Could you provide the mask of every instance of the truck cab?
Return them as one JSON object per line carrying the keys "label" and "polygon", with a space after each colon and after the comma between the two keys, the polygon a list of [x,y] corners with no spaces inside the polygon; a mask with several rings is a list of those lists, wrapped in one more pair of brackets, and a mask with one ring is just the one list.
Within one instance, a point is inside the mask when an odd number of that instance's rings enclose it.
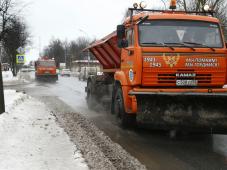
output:
{"label": "truck cab", "polygon": [[127,75],[127,83],[133,86],[150,87],[160,87],[164,88],[171,87],[191,87],[195,88],[204,87],[218,87],[222,88],[226,83],[226,47],[223,35],[219,21],[215,18],[208,16],[201,16],[177,13],[172,13],[150,14],[141,14],[134,18],[131,25],[129,20],[127,20],[122,27],[125,28],[118,31],[125,31],[124,38],[120,37],[118,41],[122,48],[121,59],[121,70]]}

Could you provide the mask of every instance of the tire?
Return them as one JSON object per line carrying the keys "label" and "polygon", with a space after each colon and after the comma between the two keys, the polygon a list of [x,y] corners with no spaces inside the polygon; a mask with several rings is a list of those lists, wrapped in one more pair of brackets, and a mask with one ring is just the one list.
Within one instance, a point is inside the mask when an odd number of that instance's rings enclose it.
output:
{"label": "tire", "polygon": [[87,88],[87,94],[86,98],[88,107],[90,109],[94,109],[95,105],[94,94],[92,92],[92,82],[90,81],[88,81]]}
{"label": "tire", "polygon": [[35,80],[38,81],[40,80],[39,76],[35,75]]}
{"label": "tire", "polygon": [[124,104],[123,94],[122,91],[121,86],[118,86],[116,89],[114,97],[114,100],[113,111],[117,119],[117,123],[121,126],[126,127],[131,127],[136,125],[136,115],[127,114],[125,111]]}

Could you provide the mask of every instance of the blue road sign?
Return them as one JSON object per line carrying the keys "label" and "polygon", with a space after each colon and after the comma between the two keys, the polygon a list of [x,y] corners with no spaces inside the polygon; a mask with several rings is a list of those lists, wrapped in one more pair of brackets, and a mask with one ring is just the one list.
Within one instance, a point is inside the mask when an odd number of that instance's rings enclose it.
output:
{"label": "blue road sign", "polygon": [[25,55],[23,54],[20,54],[16,55],[16,63],[19,64],[24,64],[25,62]]}

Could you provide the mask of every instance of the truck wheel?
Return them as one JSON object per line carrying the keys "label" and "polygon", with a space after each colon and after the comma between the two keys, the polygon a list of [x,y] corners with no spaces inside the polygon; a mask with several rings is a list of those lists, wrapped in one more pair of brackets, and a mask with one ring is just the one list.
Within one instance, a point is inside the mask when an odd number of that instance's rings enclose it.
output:
{"label": "truck wheel", "polygon": [[94,97],[92,93],[92,83],[90,80],[87,85],[87,98],[86,96],[87,104],[89,109],[93,109],[95,105]]}
{"label": "truck wheel", "polygon": [[115,92],[114,100],[114,104],[113,108],[115,116],[117,117],[117,121],[120,126],[126,127],[130,127],[136,124],[136,115],[130,115],[125,112],[123,97],[123,95],[121,87],[117,87],[116,91]]}
{"label": "truck wheel", "polygon": [[39,78],[36,74],[35,78],[38,82],[39,80]]}

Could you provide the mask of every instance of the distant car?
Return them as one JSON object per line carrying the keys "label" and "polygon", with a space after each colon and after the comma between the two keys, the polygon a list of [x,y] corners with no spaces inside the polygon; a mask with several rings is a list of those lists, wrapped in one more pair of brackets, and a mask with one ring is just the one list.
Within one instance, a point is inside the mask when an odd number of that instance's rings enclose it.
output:
{"label": "distant car", "polygon": [[21,69],[20,71],[23,72],[30,72],[35,71],[35,70],[34,66],[32,66],[24,65]]}
{"label": "distant car", "polygon": [[61,76],[66,76],[70,77],[71,73],[72,72],[68,69],[62,69],[61,74]]}
{"label": "distant car", "polygon": [[26,65],[25,65],[21,68],[21,72],[29,72],[29,67]]}
{"label": "distant car", "polygon": [[79,76],[78,75],[79,80],[83,80],[83,81],[87,80],[90,75],[97,75],[97,72],[101,71],[100,70],[100,68],[96,67],[81,67],[81,70]]}
{"label": "distant car", "polygon": [[35,71],[35,67],[34,66],[30,66],[28,69],[29,72],[34,72]]}

